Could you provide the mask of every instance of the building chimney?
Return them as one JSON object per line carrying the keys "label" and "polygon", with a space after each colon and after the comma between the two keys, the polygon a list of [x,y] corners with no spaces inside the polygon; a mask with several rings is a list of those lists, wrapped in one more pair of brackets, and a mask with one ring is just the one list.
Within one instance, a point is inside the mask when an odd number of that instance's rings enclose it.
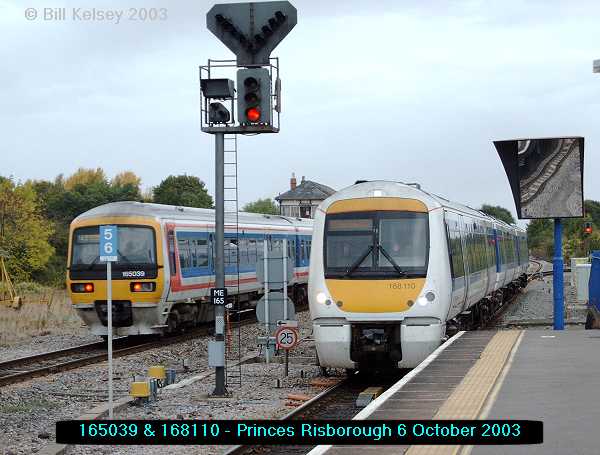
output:
{"label": "building chimney", "polygon": [[297,186],[297,182],[296,180],[295,173],[292,173],[292,176],[290,180],[290,188],[291,190],[295,190]]}
{"label": "building chimney", "polygon": [[305,182],[305,176],[302,176],[301,184]]}

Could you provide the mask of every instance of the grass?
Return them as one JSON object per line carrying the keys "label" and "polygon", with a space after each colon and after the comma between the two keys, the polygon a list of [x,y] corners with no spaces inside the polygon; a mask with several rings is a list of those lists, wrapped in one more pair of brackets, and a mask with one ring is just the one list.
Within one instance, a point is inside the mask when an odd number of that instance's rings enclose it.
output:
{"label": "grass", "polygon": [[29,413],[36,410],[48,410],[59,407],[59,405],[55,403],[48,401],[44,399],[33,399],[31,400],[25,401],[17,403],[6,403],[0,404],[0,414],[25,413]]}
{"label": "grass", "polygon": [[18,308],[12,307],[8,304],[0,304],[0,344],[4,344],[33,336],[46,334],[57,331],[69,331],[81,327],[81,321],[73,309],[65,291],[46,287],[33,283],[22,283],[17,286],[17,292],[22,298],[22,305]]}

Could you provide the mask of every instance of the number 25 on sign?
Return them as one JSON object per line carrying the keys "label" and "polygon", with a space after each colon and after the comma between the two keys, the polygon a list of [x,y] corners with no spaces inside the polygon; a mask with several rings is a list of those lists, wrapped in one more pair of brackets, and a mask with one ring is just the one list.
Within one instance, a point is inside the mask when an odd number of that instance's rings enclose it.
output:
{"label": "number 25 on sign", "polygon": [[299,341],[299,337],[297,329],[293,327],[287,327],[283,326],[278,328],[275,335],[276,341],[276,345],[278,349],[283,349],[288,350],[293,348]]}

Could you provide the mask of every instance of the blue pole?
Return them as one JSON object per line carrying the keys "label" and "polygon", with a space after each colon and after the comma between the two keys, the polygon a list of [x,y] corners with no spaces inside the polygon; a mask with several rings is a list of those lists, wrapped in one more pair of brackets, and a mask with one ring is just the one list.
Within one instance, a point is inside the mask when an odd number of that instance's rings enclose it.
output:
{"label": "blue pole", "polygon": [[553,269],[553,290],[554,306],[553,310],[554,326],[554,330],[564,330],[564,293],[563,288],[564,266],[562,252],[562,226],[560,218],[554,218],[554,246]]}

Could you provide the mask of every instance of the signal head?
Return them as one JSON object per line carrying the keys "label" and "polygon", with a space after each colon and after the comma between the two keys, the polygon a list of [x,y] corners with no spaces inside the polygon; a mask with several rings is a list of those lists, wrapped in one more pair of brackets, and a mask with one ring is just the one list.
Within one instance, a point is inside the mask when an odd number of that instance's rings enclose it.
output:
{"label": "signal head", "polygon": [[247,77],[244,81],[244,85],[246,90],[255,90],[257,89],[259,84],[257,79],[253,77]]}
{"label": "signal head", "polygon": [[260,109],[257,107],[250,107],[245,112],[247,120],[251,123],[255,123],[259,122],[261,115]]}

